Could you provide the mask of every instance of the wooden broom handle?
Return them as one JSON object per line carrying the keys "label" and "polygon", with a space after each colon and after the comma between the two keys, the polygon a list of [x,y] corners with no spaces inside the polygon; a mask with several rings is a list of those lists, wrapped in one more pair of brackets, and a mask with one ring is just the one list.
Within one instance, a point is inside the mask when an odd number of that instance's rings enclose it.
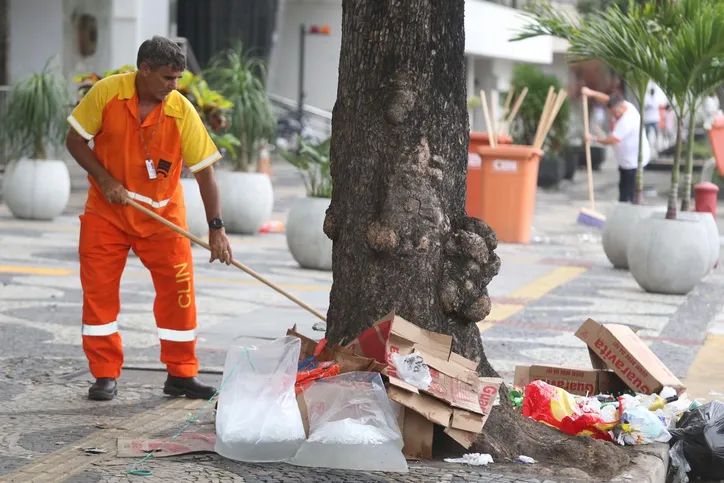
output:
{"label": "wooden broom handle", "polygon": [[[268,286],[325,322],[327,317],[321,313],[275,284],[265,278],[250,268],[237,261],[232,259],[231,264]],[[210,245],[201,239],[186,231],[130,198],[126,196],[126,203],[161,223],[169,228],[208,250],[211,251]]]}
{"label": "wooden broom handle", "polygon": [[591,155],[590,144],[588,137],[590,136],[589,127],[588,97],[587,95],[586,95],[582,95],[583,107],[584,135],[587,171],[589,194],[589,198],[591,205],[591,210],[595,211],[594,190],[593,184]]}

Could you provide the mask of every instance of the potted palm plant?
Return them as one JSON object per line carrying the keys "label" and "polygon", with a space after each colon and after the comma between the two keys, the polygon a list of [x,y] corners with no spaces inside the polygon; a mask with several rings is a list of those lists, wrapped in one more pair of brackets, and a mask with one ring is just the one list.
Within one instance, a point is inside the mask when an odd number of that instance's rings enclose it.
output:
{"label": "potted palm plant", "polygon": [[724,32],[720,27],[724,22],[724,4],[716,0],[680,0],[659,8],[657,21],[666,29],[665,35],[649,41],[649,50],[658,61],[652,63],[649,59],[637,62],[649,72],[667,96],[678,119],[676,145],[667,209],[642,220],[634,227],[632,240],[627,249],[631,273],[642,288],[648,291],[671,294],[687,294],[703,278],[713,265],[719,253],[719,238],[715,223],[710,214],[678,213],[678,200],[681,151],[683,140],[683,120],[688,117],[693,120],[697,104],[710,92],[720,85],[724,76]]}
{"label": "potted palm plant", "polygon": [[251,166],[256,164],[262,150],[266,148],[266,140],[275,139],[276,121],[266,90],[265,81],[266,68],[262,59],[251,57],[245,50],[241,41],[237,41],[234,45],[214,57],[205,73],[206,78],[211,86],[217,90],[230,101],[233,107],[229,130],[239,142],[235,155],[228,159],[232,167],[231,171],[219,175],[219,186],[222,203],[222,214],[229,232],[234,233],[255,234],[271,216],[274,200],[271,182],[267,174],[251,171]]}
{"label": "potted palm plant", "polygon": [[330,170],[330,147],[331,137],[318,144],[311,144],[306,142],[300,137],[298,141],[300,147],[298,151],[282,151],[280,156],[297,168],[302,176],[307,192],[307,197],[295,203],[289,214],[285,229],[287,244],[295,260],[304,268],[328,271],[332,269],[332,242],[323,231],[323,225],[332,194],[332,180]]}
{"label": "potted palm plant", "polygon": [[1,130],[10,161],[5,172],[2,189],[4,201],[11,213],[18,218],[40,220],[52,220],[63,212],[69,200],[71,186],[69,172],[65,161],[60,159],[68,127],[66,119],[71,111],[73,102],[69,87],[53,66],[53,61],[48,61],[42,72],[25,77],[13,85],[3,114]]}

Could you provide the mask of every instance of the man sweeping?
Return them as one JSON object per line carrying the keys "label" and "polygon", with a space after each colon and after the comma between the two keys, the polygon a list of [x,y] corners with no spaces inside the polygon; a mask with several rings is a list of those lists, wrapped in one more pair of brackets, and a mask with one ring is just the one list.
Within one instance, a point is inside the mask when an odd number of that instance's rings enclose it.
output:
{"label": "man sweeping", "polygon": [[157,36],[143,42],[138,51],[136,72],[108,76],[96,83],[69,116],[70,129],[65,145],[81,167],[88,172],[90,185],[84,213],[80,215],[81,224],[79,242],[80,275],[83,292],[82,327],[83,346],[95,383],[88,389],[91,400],[110,400],[115,397],[124,357],[117,321],[120,310],[120,281],[131,248],[151,274],[155,290],[154,314],[161,346],[160,360],[167,366],[168,376],[163,390],[166,395],[211,399],[217,389],[198,380],[198,361],[195,350],[197,322],[193,276],[193,263],[190,241],[127,204],[126,198],[133,199],[179,226],[187,228],[184,200],[179,181],[183,164],[194,174],[199,186],[209,224],[210,263],[216,260],[228,264],[232,259],[232,251],[221,220],[219,195],[212,166],[221,156],[192,104],[175,88],[186,67],[185,55],[179,46],[169,39]]}
{"label": "man sweeping", "polygon": [[651,156],[649,142],[644,133],[640,136],[640,114],[634,105],[617,95],[612,96],[583,87],[582,95],[590,97],[607,106],[615,124],[609,136],[591,138],[589,133],[585,133],[589,142],[593,141],[605,145],[612,145],[617,159],[620,174],[619,187],[619,202],[633,202],[635,193],[636,173],[638,165],[638,156],[639,144],[643,142],[643,167],[648,164]]}

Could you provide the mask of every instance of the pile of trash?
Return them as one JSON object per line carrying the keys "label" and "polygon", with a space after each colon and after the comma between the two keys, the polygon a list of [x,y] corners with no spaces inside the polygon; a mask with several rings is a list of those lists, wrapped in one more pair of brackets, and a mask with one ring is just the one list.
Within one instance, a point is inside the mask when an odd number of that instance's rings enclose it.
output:
{"label": "pile of trash", "polygon": [[690,401],[685,394],[677,395],[674,389],[669,387],[663,388],[660,394],[638,395],[623,394],[617,397],[606,394],[591,396],[574,395],[560,388],[540,380],[536,380],[527,385],[522,400],[522,415],[558,429],[567,434],[574,435],[587,435],[591,437],[624,445],[639,445],[657,442],[665,443],[672,439],[668,429],[673,429],[681,416],[688,410],[698,407],[699,403]]}
{"label": "pile of trash", "polygon": [[347,346],[328,346],[324,340],[316,342],[290,329],[285,337],[254,347],[233,347],[228,351],[217,409],[215,451],[222,456],[242,462],[286,462],[294,465],[370,471],[408,472],[407,460],[431,458],[435,424],[443,428],[444,434],[468,449],[479,435],[497,399],[501,379],[478,377],[475,363],[452,352],[451,336],[425,331],[391,312]]}
{"label": "pile of trash", "polygon": [[576,336],[588,345],[592,368],[579,368],[536,365],[516,367],[514,387],[508,394],[513,405],[521,410],[522,415],[557,429],[569,435],[584,435],[622,445],[634,446],[655,443],[669,443],[672,466],[676,469],[674,483],[687,483],[690,477],[699,477],[715,480],[724,479],[724,403],[717,401],[702,405],[701,401],[688,399],[684,386],[629,327],[617,324],[599,324],[590,318],[576,331]]}

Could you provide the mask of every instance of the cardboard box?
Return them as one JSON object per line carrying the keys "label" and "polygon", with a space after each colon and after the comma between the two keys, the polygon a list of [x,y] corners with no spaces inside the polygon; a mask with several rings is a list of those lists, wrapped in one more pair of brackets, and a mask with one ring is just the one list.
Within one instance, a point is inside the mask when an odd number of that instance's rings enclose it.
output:
{"label": "cardboard box", "polygon": [[541,380],[549,384],[563,389],[570,393],[585,396],[592,396],[601,393],[619,392],[627,387],[616,374],[608,370],[539,365],[520,365],[515,367],[514,385],[522,387],[536,380]]}
{"label": "cardboard box", "polygon": [[[475,371],[477,364],[451,352],[452,337],[422,329],[394,314],[394,311],[375,324],[346,347],[358,354],[373,358],[388,365],[383,372],[389,377],[388,395],[390,399],[404,406],[407,412],[415,412],[431,423],[441,425],[450,437],[468,449],[482,430],[494,404],[502,380],[497,378],[480,378]],[[421,390],[401,380],[393,365],[392,354],[397,353],[407,355],[418,352],[430,368],[432,382],[427,389]],[[420,428],[413,437],[412,430],[405,431],[405,445],[413,445],[412,438],[424,439],[413,444],[427,447],[432,445],[430,428],[417,421]],[[419,448],[411,452],[422,453]]]}
{"label": "cardboard box", "polygon": [[404,445],[402,452],[406,459],[411,460],[419,460],[432,459],[432,445],[434,429],[434,424],[415,411],[406,408],[402,405],[398,419],[398,423],[403,437]]}
{"label": "cardboard box", "polygon": [[589,318],[584,323],[576,332],[576,336],[588,345],[591,358],[592,366],[597,369],[611,368],[630,389],[638,393],[648,394],[657,393],[665,386],[673,387],[679,394],[686,388],[679,379],[666,367],[643,341],[627,326],[619,324],[600,324]]}
{"label": "cardboard box", "polygon": [[452,344],[452,336],[440,334],[422,329],[391,312],[348,344],[346,348],[358,355],[371,358],[388,365],[384,374],[396,376],[393,363],[390,357],[394,352],[404,355],[409,355],[417,348],[424,348],[427,353],[445,361],[449,360]]}

